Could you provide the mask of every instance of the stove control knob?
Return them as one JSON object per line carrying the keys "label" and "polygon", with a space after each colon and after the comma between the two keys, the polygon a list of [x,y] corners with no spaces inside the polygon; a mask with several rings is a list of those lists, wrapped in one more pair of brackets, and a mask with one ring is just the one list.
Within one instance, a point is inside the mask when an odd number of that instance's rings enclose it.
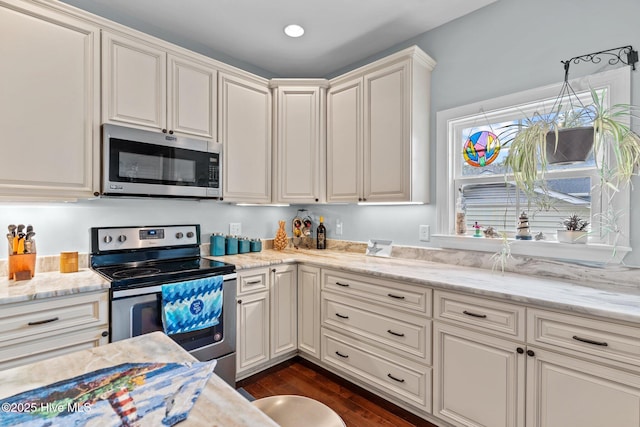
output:
{"label": "stove control knob", "polygon": [[104,242],[108,244],[112,242],[113,239],[112,236],[108,235],[106,235],[103,239]]}
{"label": "stove control knob", "polygon": [[120,235],[117,240],[121,243],[125,242],[127,238],[126,237],[125,235]]}
{"label": "stove control knob", "polygon": [[178,239],[184,238],[182,237],[184,236],[182,232],[177,232],[175,236]]}
{"label": "stove control knob", "polygon": [[190,238],[194,237],[194,233],[192,232],[187,232],[187,237]]}

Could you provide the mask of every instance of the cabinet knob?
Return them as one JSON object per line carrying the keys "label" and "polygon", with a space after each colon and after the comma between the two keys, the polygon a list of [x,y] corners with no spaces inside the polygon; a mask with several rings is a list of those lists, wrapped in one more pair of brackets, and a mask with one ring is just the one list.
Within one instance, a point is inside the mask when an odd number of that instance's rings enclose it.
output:
{"label": "cabinet knob", "polygon": [[524,349],[520,347],[517,348],[517,352],[518,354],[522,354],[524,353]]}
{"label": "cabinet knob", "polygon": [[315,202],[319,202],[319,198],[315,198]]}
{"label": "cabinet knob", "polygon": [[101,334],[102,337],[107,337],[109,335],[108,331],[103,331]]}
{"label": "cabinet knob", "polygon": [[527,350],[527,355],[531,357],[535,356],[535,352],[532,350]]}
{"label": "cabinet knob", "polygon": [[169,130],[169,132],[168,133],[172,135],[173,133],[174,135],[174,131],[173,130]]}
{"label": "cabinet knob", "polygon": [[162,129],[162,133],[167,133],[167,129]]}
{"label": "cabinet knob", "polygon": [[237,301],[237,304],[242,304],[242,300],[241,299]]}
{"label": "cabinet knob", "polygon": [[362,201],[363,199],[362,198],[358,198],[358,201]]}
{"label": "cabinet knob", "polygon": [[276,272],[276,269],[274,269],[270,270],[274,273]]}

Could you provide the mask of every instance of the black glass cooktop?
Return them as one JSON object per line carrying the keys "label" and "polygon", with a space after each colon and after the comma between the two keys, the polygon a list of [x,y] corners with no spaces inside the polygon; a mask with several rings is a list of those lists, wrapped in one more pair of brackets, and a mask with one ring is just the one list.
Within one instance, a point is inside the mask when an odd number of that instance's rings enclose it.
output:
{"label": "black glass cooktop", "polygon": [[119,289],[123,288],[158,285],[166,283],[217,275],[228,274],[235,272],[235,266],[224,262],[205,259],[196,256],[196,258],[129,263],[95,267],[94,270],[112,282],[110,287]]}

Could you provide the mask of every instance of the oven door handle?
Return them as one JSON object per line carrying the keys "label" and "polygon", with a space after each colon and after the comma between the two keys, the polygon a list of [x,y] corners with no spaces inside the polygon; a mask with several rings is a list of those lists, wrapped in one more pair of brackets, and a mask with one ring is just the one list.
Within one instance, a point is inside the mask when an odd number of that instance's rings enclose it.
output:
{"label": "oven door handle", "polygon": [[[162,285],[156,285],[158,286],[143,287],[131,289],[114,290],[112,295],[113,299],[128,297],[133,296],[138,296],[156,293],[161,293]],[[237,273],[230,273],[222,276],[224,282],[237,279]],[[197,280],[202,278],[193,278],[193,280]]]}

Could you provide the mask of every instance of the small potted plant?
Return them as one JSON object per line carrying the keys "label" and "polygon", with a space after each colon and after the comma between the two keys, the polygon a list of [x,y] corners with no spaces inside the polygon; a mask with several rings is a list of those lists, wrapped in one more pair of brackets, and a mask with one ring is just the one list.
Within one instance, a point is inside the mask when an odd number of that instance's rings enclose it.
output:
{"label": "small potted plant", "polygon": [[566,218],[562,222],[566,230],[557,230],[557,238],[559,242],[566,243],[579,243],[583,244],[587,243],[587,238],[589,222],[583,219],[578,214],[574,214]]}

